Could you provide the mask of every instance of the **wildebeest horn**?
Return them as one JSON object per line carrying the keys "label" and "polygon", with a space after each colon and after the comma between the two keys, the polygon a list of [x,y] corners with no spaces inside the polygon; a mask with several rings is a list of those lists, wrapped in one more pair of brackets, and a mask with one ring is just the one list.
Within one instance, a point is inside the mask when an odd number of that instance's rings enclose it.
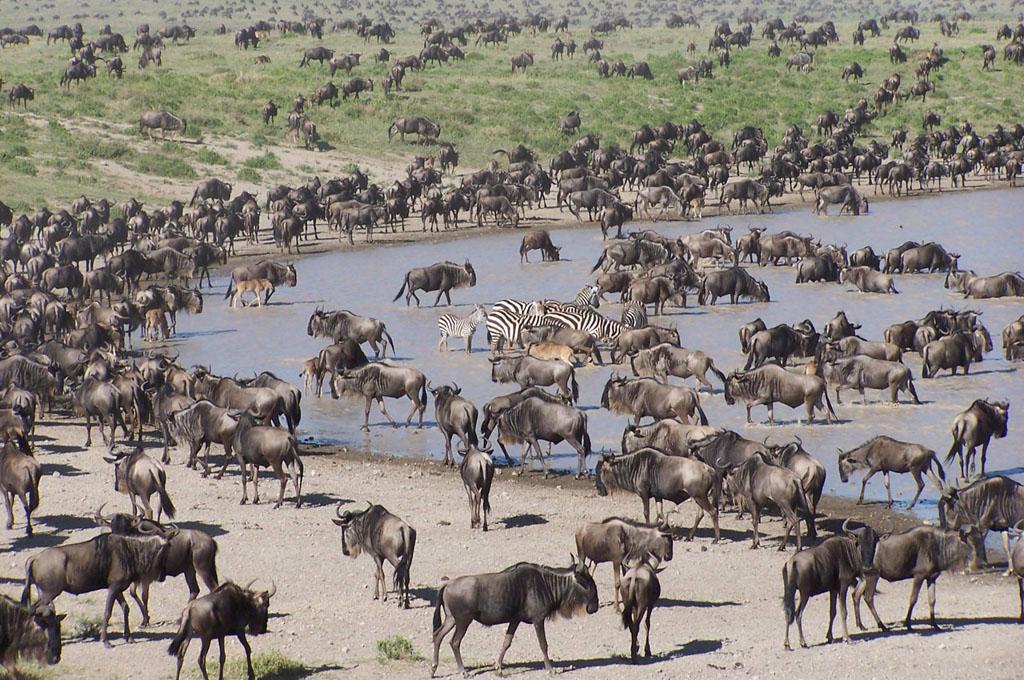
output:
{"label": "wildebeest horn", "polygon": [[794,434],[794,437],[801,448],[802,448],[802,440],[799,436],[799,435]]}
{"label": "wildebeest horn", "polygon": [[256,583],[257,579],[252,579],[244,588],[244,590],[250,590],[252,586]]}
{"label": "wildebeest horn", "polygon": [[851,519],[847,518],[843,523],[841,529],[843,533],[850,533],[850,530],[848,529],[848,525]]}
{"label": "wildebeest horn", "polygon": [[1020,519],[1013,527],[1014,530],[1020,532],[1020,531],[1024,531],[1024,519]]}
{"label": "wildebeest horn", "polygon": [[271,579],[271,585],[270,589],[266,592],[268,599],[273,598],[277,591],[276,583]]}
{"label": "wildebeest horn", "polygon": [[94,519],[100,524],[107,526],[109,526],[110,522],[109,518],[103,516],[102,511],[106,504],[105,502],[99,506],[99,507],[93,514]]}
{"label": "wildebeest horn", "polygon": [[570,568],[575,569],[577,565],[577,563],[576,556],[571,553],[570,554]]}

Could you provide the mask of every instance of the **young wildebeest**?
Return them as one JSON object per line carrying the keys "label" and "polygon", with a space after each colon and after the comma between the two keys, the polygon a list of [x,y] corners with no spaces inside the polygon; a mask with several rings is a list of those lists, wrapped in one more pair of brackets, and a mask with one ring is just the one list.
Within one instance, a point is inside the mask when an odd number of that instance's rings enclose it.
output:
{"label": "young wildebeest", "polygon": [[883,390],[888,388],[891,403],[897,404],[900,390],[909,392],[915,404],[920,404],[910,369],[900,362],[887,361],[866,356],[854,356],[847,358],[827,361],[822,364],[822,370],[826,383],[834,387],[838,403],[842,404],[840,390],[844,388],[856,389],[862,397],[862,404],[866,405],[865,388]]}
{"label": "young wildebeest", "polygon": [[368,503],[369,507],[361,512],[341,511],[341,503],[336,509],[337,518],[331,520],[342,529],[342,554],[356,559],[365,550],[375,561],[374,598],[386,601],[388,592],[384,576],[383,563],[385,559],[394,567],[393,588],[397,594],[399,607],[409,608],[410,571],[416,545],[416,530],[381,506]]}
{"label": "young wildebeest", "polygon": [[502,357],[492,358],[491,382],[506,383],[513,382],[519,384],[521,388],[557,385],[564,400],[574,404],[579,397],[579,390],[575,375],[574,366],[558,359],[552,360],[537,359],[531,356],[522,356],[518,357]]}
{"label": "young wildebeest", "polygon": [[170,544],[176,530],[172,529],[163,535],[141,538],[102,534],[84,542],[47,548],[27,559],[25,583],[21,599],[23,604],[30,604],[31,586],[36,585],[40,603],[49,604],[62,593],[81,594],[103,589],[107,590],[100,640],[108,648],[107,629],[114,602],[119,602],[123,613],[125,639],[130,641],[129,608],[123,594],[132,584],[148,584],[164,577],[164,567]]}
{"label": "young wildebeest", "polygon": [[364,396],[365,402],[363,431],[369,431],[369,415],[372,402],[376,401],[382,413],[394,428],[398,425],[386,410],[383,398],[400,398],[404,396],[412,401],[413,405],[407,417],[406,426],[410,426],[414,414],[419,413],[419,428],[422,429],[427,400],[426,377],[418,369],[403,367],[395,367],[380,363],[372,363],[355,369],[341,371],[335,380],[336,391],[342,395],[350,393]]}
{"label": "young wildebeest", "polygon": [[[849,519],[842,526],[843,536],[832,536],[818,545],[797,553],[789,559],[782,572],[784,586],[783,605],[786,621],[785,649],[790,650],[789,632],[792,624],[796,622],[801,647],[807,647],[802,626],[802,614],[809,600],[815,595],[828,592],[830,600],[829,619],[826,642],[833,642],[833,625],[838,597],[843,641],[850,642],[847,624],[847,594],[850,588],[856,586],[863,573],[864,567],[873,563],[878,536],[870,526],[852,530],[848,528]],[[800,595],[799,605],[794,602],[798,591]]]}
{"label": "young wildebeest", "polygon": [[543,230],[531,230],[524,235],[519,251],[521,258],[521,262],[529,262],[528,255],[531,250],[542,250],[542,261],[559,261],[561,247],[554,246],[547,231]]}
{"label": "young wildebeest", "polygon": [[937,579],[943,571],[955,569],[975,558],[972,537],[977,531],[973,526],[964,526],[957,530],[947,530],[929,526],[919,526],[897,534],[887,535],[879,540],[872,563],[864,565],[864,580],[856,589],[853,596],[856,623],[861,630],[865,630],[860,618],[860,601],[863,596],[880,630],[888,630],[879,617],[874,605],[874,595],[880,578],[890,582],[913,579],[909,605],[904,623],[908,630],[912,627],[911,618],[922,584],[927,582],[931,626],[937,629],[938,625],[935,618],[935,589]]}
{"label": "young wildebeest", "polygon": [[31,514],[39,507],[39,482],[41,474],[41,466],[27,449],[18,448],[12,443],[8,443],[3,446],[0,456],[0,491],[3,495],[8,517],[6,528],[12,530],[14,522],[13,507],[15,495],[20,499],[26,514],[26,536],[32,536]]}
{"label": "young wildebeest", "polygon": [[138,515],[140,503],[142,508],[142,516],[149,520],[154,519],[150,498],[154,493],[158,495],[160,502],[157,515],[157,522],[164,513],[170,519],[174,518],[175,508],[166,490],[166,473],[160,462],[144,453],[140,446],[130,453],[122,452],[111,458],[104,458],[105,461],[114,465],[115,475],[115,489],[130,496],[132,507],[132,515]]}
{"label": "young wildebeest", "polygon": [[698,508],[693,526],[686,540],[692,540],[705,512],[712,517],[716,543],[720,537],[718,514],[718,506],[721,493],[721,478],[712,467],[699,460],[666,455],[656,449],[644,448],[633,453],[617,456],[604,456],[598,463],[595,473],[595,484],[599,495],[606,496],[610,489],[619,489],[637,494],[643,503],[645,522],[650,523],[650,499],[655,499],[659,523],[667,524],[667,518],[662,503],[667,500],[679,505],[692,497]]}
{"label": "young wildebeest", "polygon": [[652,378],[629,379],[612,374],[605,386],[601,400],[601,406],[613,413],[630,415],[634,416],[634,424],[639,425],[642,418],[649,416],[656,421],[667,418],[676,418],[685,424],[690,423],[690,417],[698,418],[701,425],[708,425],[708,419],[701,406],[697,392],[687,387],[665,385]]}
{"label": "young wildebeest", "polygon": [[664,528],[647,526],[617,517],[610,517],[600,522],[589,522],[579,527],[574,534],[579,559],[585,564],[589,559],[595,568],[598,563],[611,562],[613,570],[614,584],[614,606],[619,609],[620,576],[622,572],[622,565],[627,559],[646,560],[648,556],[656,558],[659,562],[672,560],[673,554],[673,534]]}
{"label": "young wildebeest", "polygon": [[420,289],[426,292],[438,291],[434,304],[435,308],[439,304],[442,294],[446,298],[448,306],[452,304],[450,291],[455,288],[472,287],[476,285],[476,273],[471,263],[467,260],[463,265],[447,262],[436,263],[427,267],[413,269],[408,271],[404,278],[402,286],[392,301],[397,301],[404,293],[408,307],[411,299],[415,299],[419,307],[420,301],[415,292]]}
{"label": "young wildebeest", "polygon": [[646,635],[645,646],[645,657],[651,657],[650,636],[650,621],[653,610],[661,595],[661,587],[657,575],[658,571],[644,560],[632,567],[629,562],[624,563],[627,569],[619,587],[623,604],[622,619],[623,627],[630,630],[631,638],[630,658],[635,662],[639,652],[639,632],[641,621],[644,622]]}
{"label": "young wildebeest", "polygon": [[665,383],[670,375],[683,379],[694,377],[699,386],[706,386],[709,392],[713,392],[713,386],[706,376],[709,370],[724,383],[727,377],[714,364],[712,358],[702,351],[678,347],[670,343],[662,343],[650,349],[643,349],[630,357],[631,367],[635,375],[654,377]]}
{"label": "young wildebeest", "polygon": [[445,442],[445,454],[443,464],[454,466],[454,460],[451,449],[451,441],[454,436],[458,436],[462,443],[462,448],[466,449],[477,446],[478,442],[476,431],[478,412],[474,404],[461,396],[461,389],[453,382],[453,386],[443,385],[436,388],[428,388],[434,398],[435,408],[435,419]]}
{"label": "young wildebeest", "polygon": [[[232,448],[241,470],[243,493],[241,504],[247,503],[248,499],[247,489],[248,473],[247,464],[252,466],[252,479],[254,487],[254,504],[259,504],[258,480],[260,467],[270,467],[280,482],[279,495],[274,507],[278,508],[282,505],[287,481],[290,476],[295,492],[296,509],[301,506],[301,489],[304,472],[298,449],[298,443],[295,436],[279,428],[258,424],[255,415],[252,411],[242,411],[238,417],[238,422],[232,442]],[[220,473],[222,475],[230,460],[226,458]]]}
{"label": "young wildebeest", "polygon": [[757,452],[740,465],[720,465],[721,474],[728,475],[728,483],[733,496],[740,508],[750,511],[752,522],[752,549],[759,548],[759,521],[762,508],[775,506],[784,518],[785,533],[778,550],[784,550],[791,534],[795,529],[797,550],[802,550],[800,520],[804,519],[809,539],[816,539],[815,523],[800,478],[790,470],[771,464],[763,452]]}
{"label": "young wildebeest", "polygon": [[984,477],[988,445],[992,438],[1004,438],[1007,434],[1009,401],[991,401],[977,398],[967,409],[956,416],[952,428],[953,442],[944,462],[948,465],[956,455],[960,458],[961,478],[967,478],[968,472],[974,475],[976,450],[980,444],[982,448],[980,474]]}
{"label": "young wildebeest", "polygon": [[26,658],[40,664],[45,663],[51,665],[59,663],[61,656],[61,621],[65,620],[66,614],[57,615],[52,604],[37,603],[31,606],[19,603],[6,596],[0,596],[0,657],[7,676],[12,678],[21,677],[16,670],[18,658]]}
{"label": "young wildebeest", "polygon": [[892,507],[893,503],[890,486],[889,473],[911,473],[917,485],[917,489],[909,508],[913,508],[925,486],[921,473],[927,474],[941,494],[944,488],[945,474],[935,452],[921,445],[904,442],[885,436],[877,436],[860,446],[845,452],[838,448],[838,469],[843,483],[847,483],[851,473],[859,469],[868,470],[862,480],[860,493],[857,503],[862,504],[866,485],[872,476],[878,472],[882,473],[888,501],[888,507]]}
{"label": "young wildebeest", "polygon": [[[329,386],[333,397],[337,397],[335,383],[338,373],[343,370],[357,368],[369,363],[368,359],[357,342],[350,339],[345,338],[321,350],[315,359],[312,368],[312,374],[316,382],[316,396],[321,397],[325,375],[330,374]],[[309,387],[307,378],[307,391]]]}
{"label": "young wildebeest", "polygon": [[494,466],[490,450],[479,450],[475,443],[466,449],[459,451],[464,457],[460,467],[460,475],[464,484],[469,500],[471,515],[471,529],[481,526],[482,519],[482,531],[488,531],[487,515],[491,511],[489,497],[494,474]]}
{"label": "young wildebeest", "polygon": [[250,680],[255,677],[251,659],[251,648],[245,634],[260,635],[266,633],[270,600],[276,593],[276,584],[267,591],[250,590],[251,584],[244,588],[227,581],[209,594],[190,602],[182,613],[179,628],[168,649],[168,654],[177,657],[176,680],[180,677],[183,661],[192,636],[201,638],[201,649],[198,659],[198,664],[205,680],[208,676],[206,668],[206,656],[212,640],[217,639],[219,646],[220,677],[223,678],[225,658],[224,638],[230,635],[237,637],[246,654],[247,673]]}
{"label": "young wildebeest", "polygon": [[[596,584],[584,565],[573,558],[569,568],[556,568],[522,562],[507,568],[501,572],[457,577],[442,587],[438,592],[433,621],[433,660],[431,666],[431,677],[437,670],[440,645],[449,632],[456,629],[450,643],[460,671],[468,677],[459,648],[470,623],[477,621],[486,626],[507,624],[506,634],[496,662],[496,670],[500,675],[504,656],[520,623],[533,623],[548,673],[555,673],[548,654],[545,626],[546,620],[559,616],[570,618],[585,610],[587,614],[596,613],[599,607]],[[442,625],[442,609],[446,615]]]}
{"label": "young wildebeest", "polygon": [[1003,534],[1003,545],[1008,561],[1007,576],[1010,572],[1011,553],[1009,542],[1009,531],[1024,520],[1024,485],[1004,476],[996,476],[982,479],[960,489],[949,487],[944,490],[938,504],[939,521],[943,528],[956,529],[962,526],[972,525],[978,528],[975,545],[976,555],[980,563],[972,564],[971,568],[978,568],[987,561],[984,539],[990,530],[1001,530]]}

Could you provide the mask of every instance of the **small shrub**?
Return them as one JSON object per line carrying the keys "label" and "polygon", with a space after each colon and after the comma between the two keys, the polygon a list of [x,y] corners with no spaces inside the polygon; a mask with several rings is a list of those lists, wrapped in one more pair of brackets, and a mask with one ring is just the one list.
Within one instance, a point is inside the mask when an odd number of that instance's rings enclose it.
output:
{"label": "small shrub", "polygon": [[204,149],[196,153],[196,159],[200,162],[211,165],[228,165],[228,160],[220,154],[212,150]]}
{"label": "small shrub", "polygon": [[99,640],[102,627],[102,620],[98,615],[82,616],[76,619],[73,630],[76,638],[88,640]]}
{"label": "small shrub", "polygon": [[423,657],[416,652],[411,641],[407,638],[400,636],[395,636],[377,641],[377,654],[379,662],[384,663],[391,661],[414,661],[421,660]]}
{"label": "small shrub", "polygon": [[135,162],[136,169],[142,173],[165,177],[178,178],[197,178],[197,173],[185,160],[152,153],[147,153],[139,156]]}
{"label": "small shrub", "polygon": [[[254,672],[257,680],[295,680],[306,677],[309,672],[307,665],[300,661],[290,658],[275,650],[255,654],[252,658]],[[247,672],[244,654],[237,658],[233,658],[225,664],[225,676],[234,679],[242,679],[247,678]]]}
{"label": "small shrub", "polygon": [[248,168],[267,170],[277,170],[282,168],[280,160],[273,153],[268,151],[260,155],[251,157],[243,161],[242,165]]}
{"label": "small shrub", "polygon": [[20,174],[31,176],[37,176],[37,169],[31,162],[23,158],[17,157],[6,157],[0,156],[0,164],[11,171]]}
{"label": "small shrub", "polygon": [[94,159],[106,159],[108,160],[126,158],[132,154],[131,150],[125,143],[99,139],[80,139],[74,146],[74,150],[76,157],[83,160]]}
{"label": "small shrub", "polygon": [[262,182],[262,176],[258,171],[250,167],[242,167],[237,174],[239,180],[248,182],[257,183]]}

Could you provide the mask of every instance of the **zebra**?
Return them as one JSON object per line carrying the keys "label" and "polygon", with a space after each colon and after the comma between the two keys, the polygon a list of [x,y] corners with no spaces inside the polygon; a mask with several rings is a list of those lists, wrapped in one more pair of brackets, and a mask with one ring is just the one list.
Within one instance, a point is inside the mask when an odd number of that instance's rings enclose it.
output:
{"label": "zebra", "polygon": [[599,340],[607,342],[612,341],[620,334],[624,327],[622,323],[609,319],[590,309],[583,309],[577,308],[573,310],[562,310],[549,312],[544,315],[544,319],[571,329],[584,331],[589,333]]}
{"label": "zebra", "polygon": [[576,307],[584,307],[597,308],[600,304],[598,293],[599,288],[597,286],[588,284],[583,287],[575,296],[572,301],[567,304]]}
{"label": "zebra", "polygon": [[472,339],[478,325],[489,317],[483,305],[477,304],[474,309],[468,316],[460,317],[453,314],[443,314],[438,321],[438,328],[440,335],[438,346],[439,351],[448,351],[447,341],[449,337],[466,338],[466,352],[471,353]]}
{"label": "zebra", "polygon": [[519,315],[543,315],[545,310],[546,301],[536,301],[526,302],[514,299],[504,299],[497,302],[492,305],[491,313],[503,311],[513,313]]}
{"label": "zebra", "polygon": [[621,322],[624,327],[631,328],[643,328],[649,325],[649,321],[644,304],[634,301],[630,301],[625,304],[622,314]]}
{"label": "zebra", "polygon": [[493,307],[486,317],[486,326],[488,343],[492,351],[500,351],[504,348],[519,347],[523,346],[521,334],[524,329],[542,326],[563,326],[565,325],[550,318],[545,315],[534,315],[520,314],[500,308],[496,311]]}

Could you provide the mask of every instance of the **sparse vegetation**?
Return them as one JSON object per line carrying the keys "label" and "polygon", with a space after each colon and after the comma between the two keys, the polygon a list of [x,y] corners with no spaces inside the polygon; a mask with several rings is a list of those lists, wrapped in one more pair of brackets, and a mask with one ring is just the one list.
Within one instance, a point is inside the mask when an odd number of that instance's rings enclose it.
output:
{"label": "sparse vegetation", "polygon": [[250,167],[242,167],[237,174],[239,180],[248,182],[257,183],[262,182],[262,176],[258,171]]}
{"label": "sparse vegetation", "polygon": [[251,157],[245,160],[242,164],[245,168],[249,168],[267,170],[279,170],[282,166],[280,161],[274,153],[268,151],[260,155]]}
{"label": "sparse vegetation", "polygon": [[[276,650],[272,650],[252,655],[252,661],[256,680],[296,680],[306,677],[309,673],[309,667],[302,662],[291,658]],[[240,680],[247,678],[247,670],[244,655],[229,659],[225,666],[225,677]]]}
{"label": "sparse vegetation", "polygon": [[393,636],[388,638],[382,639],[377,641],[377,657],[379,662],[383,663],[395,661],[416,661],[424,659],[414,648],[412,642],[407,638],[400,636]]}
{"label": "sparse vegetation", "polygon": [[144,153],[138,155],[134,163],[135,169],[142,173],[152,175],[171,178],[179,178],[192,179],[199,176],[187,161],[159,153]]}
{"label": "sparse vegetation", "polygon": [[98,640],[102,629],[102,618],[98,615],[87,615],[76,618],[73,629],[73,636],[79,639],[90,640]]}

